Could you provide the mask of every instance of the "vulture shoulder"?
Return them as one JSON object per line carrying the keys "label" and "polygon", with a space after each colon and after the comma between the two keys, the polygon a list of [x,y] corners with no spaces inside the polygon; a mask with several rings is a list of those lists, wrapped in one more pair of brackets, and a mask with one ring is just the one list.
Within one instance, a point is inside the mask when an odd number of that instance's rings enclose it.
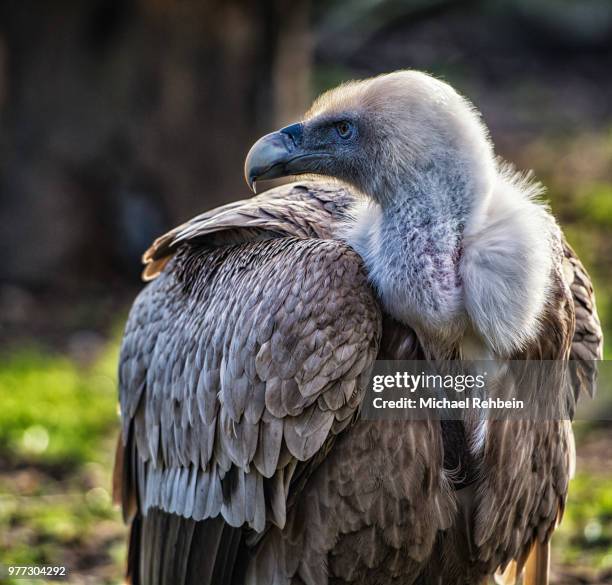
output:
{"label": "vulture shoulder", "polygon": [[359,408],[378,349],[381,332],[381,313],[357,253],[342,242],[328,238],[332,218],[348,201],[346,192],[299,186],[281,188],[249,201],[228,205],[198,217],[157,240],[145,256],[147,278],[155,278],[139,295],[130,312],[120,356],[119,378],[123,431],[121,488],[125,515],[153,508],[198,520],[222,516],[230,526],[248,525],[260,533],[269,522],[281,527],[285,524],[287,500],[307,462],[324,456],[335,435],[350,423]]}
{"label": "vulture shoulder", "polygon": [[344,188],[335,185],[317,182],[294,184],[267,191],[251,199],[233,202],[203,213],[180,225],[157,239],[143,256],[144,267],[143,280],[151,280],[158,275],[177,249],[183,243],[205,240],[208,245],[225,245],[229,243],[238,243],[260,238],[291,236],[299,238],[319,238],[328,239],[332,237],[334,225],[345,217],[349,208],[354,202],[353,196]]}

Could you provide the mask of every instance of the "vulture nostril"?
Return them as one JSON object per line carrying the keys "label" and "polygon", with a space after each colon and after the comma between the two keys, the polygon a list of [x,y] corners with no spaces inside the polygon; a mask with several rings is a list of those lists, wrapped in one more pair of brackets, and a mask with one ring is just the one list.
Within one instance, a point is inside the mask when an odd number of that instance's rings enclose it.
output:
{"label": "vulture nostril", "polygon": [[281,133],[288,136],[291,140],[294,148],[298,147],[301,141],[303,130],[303,125],[300,123],[295,123],[284,128],[280,130]]}

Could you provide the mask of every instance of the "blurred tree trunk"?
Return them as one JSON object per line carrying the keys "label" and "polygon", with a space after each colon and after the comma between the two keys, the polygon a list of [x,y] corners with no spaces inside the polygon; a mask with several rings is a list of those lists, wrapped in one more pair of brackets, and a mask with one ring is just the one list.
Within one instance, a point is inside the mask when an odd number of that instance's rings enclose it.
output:
{"label": "blurred tree trunk", "polygon": [[43,288],[62,288],[109,279],[120,283],[127,270],[133,277],[139,273],[139,255],[155,234],[211,206],[249,195],[242,177],[243,158],[253,139],[282,121],[295,117],[309,101],[308,83],[311,57],[309,33],[309,0],[230,0],[57,0],[43,3],[32,0],[5,0],[0,7],[0,250],[3,258],[0,280]]}

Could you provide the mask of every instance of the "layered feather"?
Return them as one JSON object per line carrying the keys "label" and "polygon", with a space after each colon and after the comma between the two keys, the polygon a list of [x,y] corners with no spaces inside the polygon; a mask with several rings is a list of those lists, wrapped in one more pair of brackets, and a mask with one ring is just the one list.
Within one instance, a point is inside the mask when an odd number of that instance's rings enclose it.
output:
{"label": "layered feather", "polygon": [[[384,582],[408,575],[490,574],[497,566],[524,559],[533,542],[547,540],[563,508],[572,459],[571,433],[566,422],[533,426],[519,422],[489,425],[469,535],[468,567],[455,548],[465,538],[449,476],[443,468],[444,448],[439,425],[432,421],[402,427],[354,422],[373,359],[420,359],[425,354],[415,332],[380,311],[359,257],[337,238],[356,201],[347,189],[309,183],[283,187],[201,216],[159,239],[146,256],[152,263],[164,261],[164,270],[140,295],[131,312],[121,353],[120,383],[124,446],[117,461],[126,517],[134,520],[130,559],[133,575],[141,571],[169,575],[165,583],[180,583],[182,575],[221,571],[237,554],[236,541],[256,554],[246,568],[246,583],[324,583],[330,574],[348,582]],[[588,275],[556,228],[552,230],[551,287],[535,338],[514,355],[519,359],[598,358],[601,350],[601,334]],[[217,523],[253,529],[250,539],[219,531],[218,558],[211,566],[198,565],[191,554],[185,565],[162,566],[155,560],[162,531],[171,527],[193,552],[205,541],[197,534],[215,534]],[[585,369],[581,383],[587,384],[593,372]]]}

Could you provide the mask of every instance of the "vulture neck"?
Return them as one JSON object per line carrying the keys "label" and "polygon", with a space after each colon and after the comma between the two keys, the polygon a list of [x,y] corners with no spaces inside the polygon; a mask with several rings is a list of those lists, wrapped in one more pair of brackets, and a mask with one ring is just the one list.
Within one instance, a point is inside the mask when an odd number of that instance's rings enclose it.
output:
{"label": "vulture neck", "polygon": [[440,359],[457,356],[467,329],[462,284],[459,267],[463,252],[463,237],[466,229],[472,231],[486,204],[490,190],[486,182],[473,180],[460,165],[431,165],[403,183],[391,196],[377,197],[381,204],[377,208],[374,222],[370,207],[362,219],[358,218],[349,240],[364,259],[372,281],[379,293],[385,309],[396,319],[416,330],[429,357]]}

